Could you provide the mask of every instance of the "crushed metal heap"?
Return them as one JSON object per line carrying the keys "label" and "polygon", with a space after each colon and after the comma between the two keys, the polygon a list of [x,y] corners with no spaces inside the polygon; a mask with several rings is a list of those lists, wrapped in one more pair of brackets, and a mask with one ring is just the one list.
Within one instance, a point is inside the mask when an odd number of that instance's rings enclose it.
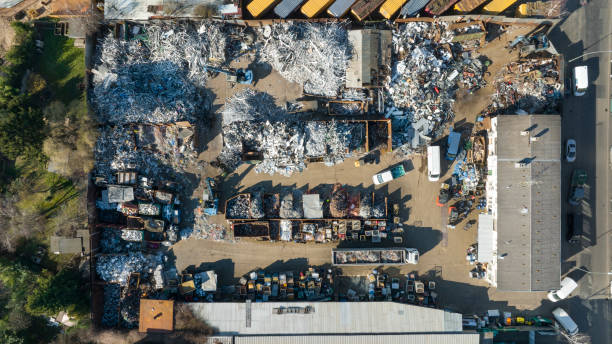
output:
{"label": "crushed metal heap", "polygon": [[301,23],[285,23],[263,26],[259,33],[258,52],[260,61],[267,62],[287,80],[303,85],[305,93],[327,96],[337,96],[340,88],[344,83],[346,68],[351,55],[352,48],[349,43],[347,31],[344,24],[336,23],[321,24],[317,23],[299,22]]}
{"label": "crushed metal heap", "polygon": [[401,151],[408,153],[442,135],[446,127],[454,118],[452,108],[458,87],[465,88],[471,93],[482,86],[484,69],[482,62],[475,56],[465,52],[454,58],[452,53],[443,43],[452,40],[452,34],[447,33],[448,23],[443,22],[437,23],[411,22],[399,26],[393,33],[393,38],[395,62],[392,75],[387,81],[387,103],[386,118],[392,117],[393,137],[393,147],[402,147]]}
{"label": "crushed metal heap", "polygon": [[267,94],[258,92],[251,89],[244,89],[226,102],[223,112],[223,128],[224,148],[219,158],[220,163],[233,171],[241,162],[241,156],[244,151],[251,151],[262,152],[263,160],[256,165],[255,172],[260,173],[279,174],[287,176],[303,170],[305,166],[304,160],[308,157],[322,158],[327,165],[332,165],[338,163],[351,156],[353,151],[360,149],[365,143],[365,124],[360,122],[302,122],[296,116],[290,115],[274,103],[274,98]]}
{"label": "crushed metal heap", "polygon": [[110,283],[117,283],[122,286],[126,286],[129,275],[133,272],[144,272],[154,268],[157,264],[161,263],[161,257],[157,255],[144,255],[140,252],[132,252],[125,255],[106,255],[98,257],[96,264],[96,270],[99,277],[103,280]]}
{"label": "crushed metal heap", "polygon": [[93,102],[101,121],[117,124],[138,122],[161,123],[183,120],[193,120],[205,104],[198,89],[203,88],[207,79],[207,71],[205,67],[211,58],[223,61],[226,38],[221,31],[221,25],[205,20],[197,30],[186,24],[175,26],[153,24],[145,26],[146,39],[120,40],[108,35],[99,44],[99,63],[93,70]]}
{"label": "crushed metal heap", "polygon": [[501,70],[495,81],[496,91],[492,97],[493,102],[486,111],[490,114],[539,114],[558,113],[562,97],[559,69],[556,59],[536,59],[510,63]]}

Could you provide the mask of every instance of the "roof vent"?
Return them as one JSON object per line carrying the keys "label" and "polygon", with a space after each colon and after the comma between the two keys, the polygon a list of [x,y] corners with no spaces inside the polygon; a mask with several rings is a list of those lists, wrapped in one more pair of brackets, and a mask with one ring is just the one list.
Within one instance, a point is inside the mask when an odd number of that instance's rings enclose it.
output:
{"label": "roof vent", "polygon": [[537,141],[540,139],[536,136],[532,136],[531,138],[530,136],[530,141],[533,142]]}
{"label": "roof vent", "polygon": [[522,162],[518,162],[516,163],[515,164],[515,168],[523,168],[527,166],[527,164]]}
{"label": "roof vent", "polygon": [[529,135],[529,131],[525,131],[527,130],[523,131],[520,131],[520,135],[523,136],[527,136]]}

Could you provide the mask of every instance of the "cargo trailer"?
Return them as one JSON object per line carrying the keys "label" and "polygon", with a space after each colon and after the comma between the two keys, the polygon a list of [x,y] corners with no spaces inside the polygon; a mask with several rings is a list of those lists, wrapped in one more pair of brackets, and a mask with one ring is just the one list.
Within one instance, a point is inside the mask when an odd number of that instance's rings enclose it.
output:
{"label": "cargo trailer", "polygon": [[493,0],[484,6],[482,10],[483,14],[487,14],[496,15],[504,11],[505,10],[517,1],[518,0]]}
{"label": "cargo trailer", "polygon": [[413,248],[336,248],[332,250],[332,264],[335,266],[355,266],[378,265],[394,265],[417,264],[419,260],[419,253],[417,249]]}
{"label": "cargo trailer", "polygon": [[459,2],[455,4],[454,9],[455,11],[463,14],[467,14],[469,13],[484,3],[487,0],[460,0]]}
{"label": "cargo trailer", "polygon": [[382,5],[379,10],[379,12],[383,17],[387,19],[391,19],[392,16],[399,11],[401,7],[405,4],[406,0],[386,0]]}
{"label": "cargo trailer", "polygon": [[304,1],[305,0],[282,0],[274,9],[274,13],[281,18],[284,19],[290,16]]}
{"label": "cargo trailer", "polygon": [[258,18],[270,10],[275,5],[280,1],[278,0],[253,0],[247,5],[247,9],[249,13],[254,17],[252,18]]}
{"label": "cargo trailer", "polygon": [[454,4],[458,1],[456,0],[433,0],[426,6],[425,11],[430,14],[436,16],[440,15],[446,11]]}
{"label": "cargo trailer", "polygon": [[336,18],[340,18],[342,17],[349,11],[351,7],[356,1],[357,0],[337,0],[328,8],[327,13],[331,16]]}
{"label": "cargo trailer", "polygon": [[364,20],[381,5],[386,0],[360,0],[355,3],[351,9],[351,13],[357,20],[362,21]]}
{"label": "cargo trailer", "polygon": [[327,8],[335,0],[309,0],[301,7],[301,12],[308,18],[313,18],[317,16]]}
{"label": "cargo trailer", "polygon": [[429,1],[430,0],[410,0],[405,4],[401,10],[400,14],[402,17],[413,16],[415,15],[425,7]]}

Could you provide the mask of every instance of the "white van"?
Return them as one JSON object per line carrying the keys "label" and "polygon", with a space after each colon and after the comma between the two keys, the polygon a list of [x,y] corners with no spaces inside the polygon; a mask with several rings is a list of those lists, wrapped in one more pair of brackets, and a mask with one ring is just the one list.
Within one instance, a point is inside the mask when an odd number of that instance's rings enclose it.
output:
{"label": "white van", "polygon": [[428,146],[427,149],[428,176],[429,181],[435,182],[439,180],[441,171],[440,164],[441,166],[440,159],[440,146]]}
{"label": "white van", "polygon": [[547,296],[549,300],[553,302],[557,302],[566,298],[570,295],[572,291],[576,289],[577,283],[573,279],[569,277],[565,277],[561,282],[561,288],[557,290],[550,291]]}
{"label": "white van", "polygon": [[573,69],[572,82],[572,87],[574,96],[582,96],[585,94],[588,87],[588,66],[578,66]]}
{"label": "white van", "polygon": [[553,315],[559,325],[566,331],[568,335],[572,336],[578,333],[579,329],[577,325],[569,315],[568,313],[561,308],[557,308],[553,311]]}

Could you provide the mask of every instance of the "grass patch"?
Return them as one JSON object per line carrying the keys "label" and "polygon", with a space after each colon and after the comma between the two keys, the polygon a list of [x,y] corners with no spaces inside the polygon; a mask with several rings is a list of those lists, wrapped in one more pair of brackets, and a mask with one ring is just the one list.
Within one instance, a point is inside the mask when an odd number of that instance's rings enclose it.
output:
{"label": "grass patch", "polygon": [[49,30],[45,30],[43,34],[44,48],[37,64],[37,72],[43,76],[51,90],[53,90],[55,98],[67,104],[76,99],[82,99],[85,107],[85,92],[79,88],[79,85],[84,82],[85,68],[85,62],[84,49],[80,48],[74,47],[74,40],[63,36],[56,36]]}

